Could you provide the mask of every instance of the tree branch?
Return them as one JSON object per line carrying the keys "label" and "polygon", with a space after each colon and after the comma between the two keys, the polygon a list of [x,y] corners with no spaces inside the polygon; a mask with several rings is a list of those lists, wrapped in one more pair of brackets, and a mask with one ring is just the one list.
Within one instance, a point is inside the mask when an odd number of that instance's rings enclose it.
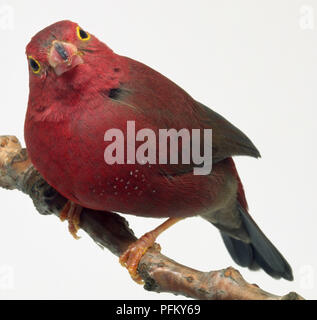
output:
{"label": "tree branch", "polygon": [[[203,272],[181,265],[165,256],[154,248],[150,248],[141,259],[138,270],[145,283],[144,288],[149,291],[174,293],[197,299],[222,300],[234,299],[255,300],[302,300],[303,298],[293,291],[285,296],[278,296],[264,291],[256,285],[247,283],[238,271],[231,267],[217,271]],[[46,215],[54,214],[58,217],[60,212],[67,200],[48,184],[35,169],[28,158],[26,150],[22,148],[17,138],[13,136],[0,136],[0,187],[13,190],[17,189],[29,195],[33,201],[38,213]],[[117,214],[109,212],[99,212],[84,208],[81,215],[80,227],[99,245],[108,249],[117,256],[121,255],[125,250],[136,238],[125,219]]]}

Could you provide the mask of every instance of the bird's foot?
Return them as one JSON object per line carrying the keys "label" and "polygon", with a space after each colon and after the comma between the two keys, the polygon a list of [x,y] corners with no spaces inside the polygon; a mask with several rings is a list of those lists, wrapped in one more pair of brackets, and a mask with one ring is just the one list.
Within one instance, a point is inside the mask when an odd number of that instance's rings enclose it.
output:
{"label": "bird's foot", "polygon": [[75,239],[79,239],[80,238],[77,234],[78,230],[80,229],[79,224],[80,226],[80,215],[82,211],[83,208],[81,206],[70,201],[67,201],[67,202],[60,213],[60,217],[61,221],[69,220],[68,221],[68,227],[69,231]]}
{"label": "bird's foot", "polygon": [[153,246],[156,250],[160,251],[161,249],[160,245],[155,242],[156,238],[153,234],[153,232],[148,232],[135,242],[130,245],[127,249],[120,257],[119,261],[121,265],[127,268],[133,280],[139,284],[143,284],[144,282],[140,275],[138,273],[137,269],[140,261],[142,257],[146,252],[149,248]]}

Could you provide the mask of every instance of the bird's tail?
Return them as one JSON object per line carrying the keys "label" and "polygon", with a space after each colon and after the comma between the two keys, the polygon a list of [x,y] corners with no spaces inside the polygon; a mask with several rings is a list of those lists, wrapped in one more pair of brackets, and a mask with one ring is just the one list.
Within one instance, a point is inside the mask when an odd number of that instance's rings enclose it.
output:
{"label": "bird's tail", "polygon": [[239,265],[254,270],[261,268],[271,276],[278,279],[283,278],[289,280],[293,280],[292,269],[286,260],[282,255],[269,240],[260,229],[245,209],[244,210],[238,201],[238,208],[245,230],[249,236],[250,240],[248,243],[232,237],[227,233],[221,230],[221,234],[226,247],[234,261]]}

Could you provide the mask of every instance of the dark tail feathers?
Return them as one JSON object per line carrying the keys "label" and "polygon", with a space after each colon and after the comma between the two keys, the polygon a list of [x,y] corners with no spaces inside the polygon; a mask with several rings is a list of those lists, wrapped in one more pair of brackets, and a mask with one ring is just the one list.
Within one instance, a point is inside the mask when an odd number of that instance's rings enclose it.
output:
{"label": "dark tail feathers", "polygon": [[261,268],[271,276],[277,279],[282,278],[289,280],[293,280],[292,269],[286,260],[263,233],[249,215],[238,203],[238,208],[242,218],[243,223],[250,237],[251,242],[247,243],[233,238],[224,232],[220,231],[225,244],[234,261],[239,265],[254,270]]}

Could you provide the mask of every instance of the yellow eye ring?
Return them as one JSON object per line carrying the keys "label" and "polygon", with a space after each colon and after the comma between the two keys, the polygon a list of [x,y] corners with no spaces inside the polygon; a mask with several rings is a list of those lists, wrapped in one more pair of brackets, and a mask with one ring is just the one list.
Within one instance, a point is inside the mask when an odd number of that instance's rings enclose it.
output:
{"label": "yellow eye ring", "polygon": [[37,74],[39,73],[41,69],[41,65],[40,64],[34,57],[30,56],[28,58],[30,66],[33,72],[33,73]]}
{"label": "yellow eye ring", "polygon": [[78,26],[77,27],[76,29],[78,38],[82,40],[83,41],[88,41],[90,38],[91,37],[89,33],[85,31]]}

